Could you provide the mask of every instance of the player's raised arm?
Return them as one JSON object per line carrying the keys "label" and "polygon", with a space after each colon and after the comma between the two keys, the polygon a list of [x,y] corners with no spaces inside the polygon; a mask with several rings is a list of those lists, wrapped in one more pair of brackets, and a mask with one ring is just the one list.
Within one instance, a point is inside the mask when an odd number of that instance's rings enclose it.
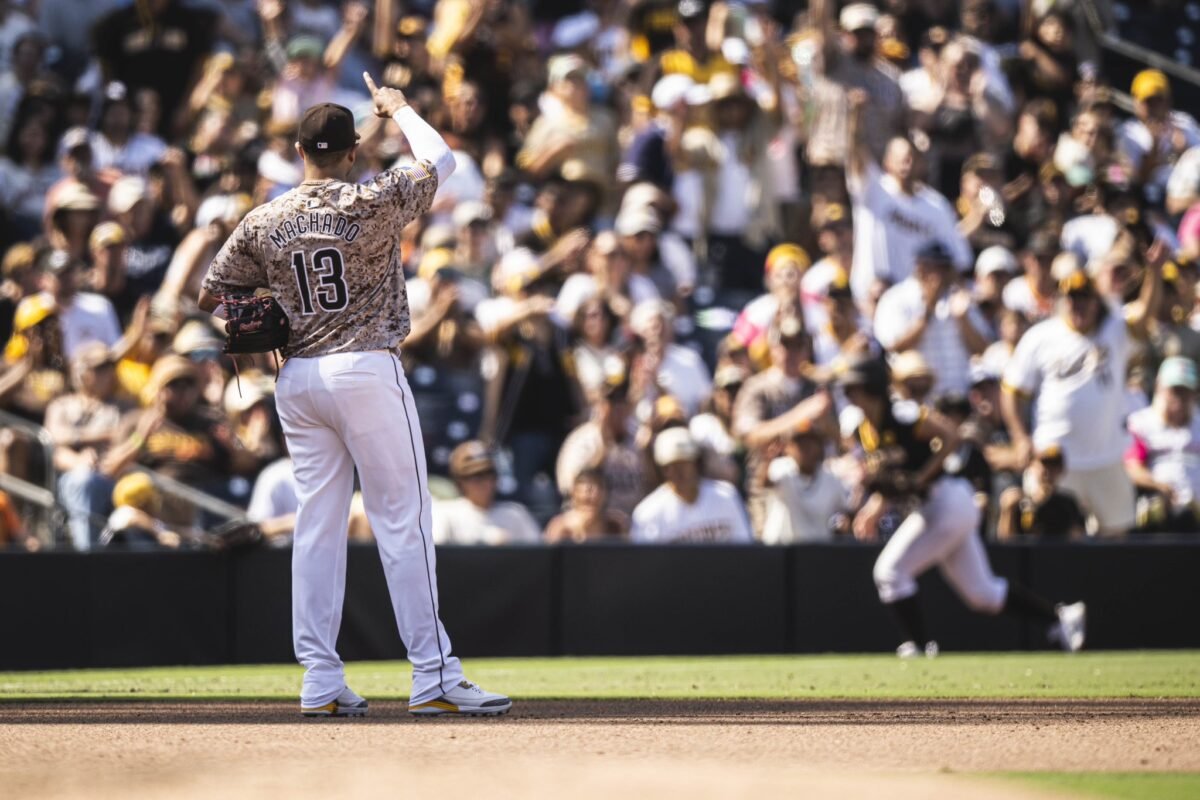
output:
{"label": "player's raised arm", "polygon": [[374,103],[375,114],[380,117],[394,119],[408,140],[412,153],[417,160],[429,162],[435,166],[439,185],[454,172],[455,161],[451,150],[439,133],[416,113],[400,90],[388,87],[378,87],[368,73],[364,72],[363,77]]}

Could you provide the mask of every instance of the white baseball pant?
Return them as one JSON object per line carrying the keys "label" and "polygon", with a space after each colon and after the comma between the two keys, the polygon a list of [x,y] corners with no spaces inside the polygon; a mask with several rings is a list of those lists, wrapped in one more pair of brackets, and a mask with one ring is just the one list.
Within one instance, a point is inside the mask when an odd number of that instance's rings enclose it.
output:
{"label": "white baseball pant", "polygon": [[912,597],[917,591],[917,577],[936,564],[946,581],[971,609],[993,614],[1002,610],[1007,594],[1007,581],[992,572],[984,547],[976,531],[979,519],[970,484],[961,478],[944,477],[934,483],[925,502],[902,522],[880,554],[874,566],[873,574],[880,598],[886,604]]}
{"label": "white baseball pant", "polygon": [[306,668],[301,695],[302,706],[313,707],[331,702],[345,686],[344,665],[336,651],[345,590],[348,521],[355,469],[357,465],[365,510],[379,549],[400,634],[413,667],[412,703],[434,700],[462,680],[462,669],[439,617],[430,499],[424,450],[413,396],[397,356],[384,350],[288,359],[281,371],[276,392],[278,410],[293,464],[299,502],[292,555],[293,638],[297,660]]}
{"label": "white baseball pant", "polygon": [[1122,462],[1118,462],[1105,467],[1081,470],[1068,468],[1060,482],[1059,488],[1072,493],[1085,511],[1093,516],[1095,524],[1089,526],[1089,534],[1103,537],[1120,536],[1132,529],[1136,522],[1136,490]]}

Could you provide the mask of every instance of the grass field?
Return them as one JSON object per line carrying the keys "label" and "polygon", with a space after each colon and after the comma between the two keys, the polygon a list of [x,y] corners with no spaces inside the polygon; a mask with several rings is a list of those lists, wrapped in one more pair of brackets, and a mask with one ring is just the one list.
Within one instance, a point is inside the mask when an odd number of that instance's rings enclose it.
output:
{"label": "grass field", "polygon": [[[524,699],[703,699],[1128,698],[1200,697],[1200,651],[1138,652],[1085,652],[1070,657],[1058,653],[946,654],[936,660],[903,661],[884,655],[716,657],[473,659],[466,662],[468,675],[479,683]],[[97,699],[176,700],[294,700],[302,672],[294,665],[239,666],[0,673],[0,701]],[[365,662],[348,665],[348,680],[360,693],[376,700],[406,698],[410,671],[407,662]]]}
{"label": "grass field", "polygon": [[[306,769],[320,774],[358,758],[363,785],[344,786],[338,796],[379,796],[379,786],[414,780],[400,753],[416,763],[455,769],[456,748],[465,746],[504,779],[507,792],[489,798],[548,799],[567,786],[579,800],[622,793],[631,799],[675,793],[692,797],[827,795],[940,798],[1200,798],[1200,703],[1200,651],[947,654],[935,660],[902,661],[886,655],[607,658],[471,659],[464,664],[472,680],[512,695],[519,705],[504,723],[413,728],[404,712],[410,672],[407,662],[361,662],[348,665],[348,682],[372,701],[373,725],[315,726],[293,710],[302,672],[294,665],[191,667],[0,673],[0,738],[26,757],[0,765],[0,795],[66,798],[212,797],[215,792],[233,800],[275,794],[325,798]],[[132,753],[158,766],[131,785],[118,760]],[[555,776],[523,785],[530,775]],[[63,759],[82,765],[64,771]]]}

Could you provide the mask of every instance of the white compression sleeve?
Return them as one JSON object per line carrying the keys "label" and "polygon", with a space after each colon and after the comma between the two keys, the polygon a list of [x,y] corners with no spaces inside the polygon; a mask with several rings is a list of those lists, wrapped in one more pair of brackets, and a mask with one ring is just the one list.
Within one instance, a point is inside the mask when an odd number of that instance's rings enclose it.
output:
{"label": "white compression sleeve", "polygon": [[394,114],[393,118],[397,123],[408,140],[412,153],[417,160],[423,160],[434,164],[437,171],[439,185],[445,181],[454,171],[456,164],[453,154],[444,140],[438,132],[418,115],[412,107],[407,105]]}

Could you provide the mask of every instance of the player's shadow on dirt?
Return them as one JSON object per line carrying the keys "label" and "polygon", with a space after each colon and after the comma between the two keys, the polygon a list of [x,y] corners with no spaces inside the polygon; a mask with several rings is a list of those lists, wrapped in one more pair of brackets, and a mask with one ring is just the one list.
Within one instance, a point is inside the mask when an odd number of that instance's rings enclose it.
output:
{"label": "player's shadow on dirt", "polygon": [[247,702],[99,700],[71,702],[38,702],[0,703],[0,724],[204,724],[367,725],[423,724],[428,725],[504,725],[532,721],[542,724],[604,721],[612,724],[717,725],[863,725],[961,725],[1167,718],[1200,713],[1200,699],[1052,700],[884,700],[873,701],[737,700],[517,700],[513,712],[499,719],[447,717],[421,720],[410,716],[403,701],[373,701],[369,717],[353,719],[305,719],[292,703],[251,701]]}

